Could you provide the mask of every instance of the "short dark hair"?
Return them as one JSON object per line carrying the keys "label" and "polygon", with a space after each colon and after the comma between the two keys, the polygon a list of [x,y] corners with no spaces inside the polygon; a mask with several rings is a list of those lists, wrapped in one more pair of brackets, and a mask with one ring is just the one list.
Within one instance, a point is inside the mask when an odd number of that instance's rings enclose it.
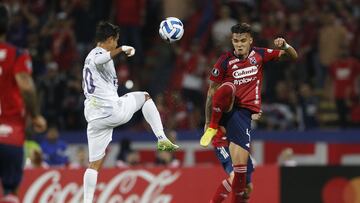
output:
{"label": "short dark hair", "polygon": [[114,37],[115,38],[119,35],[120,29],[119,27],[108,22],[101,21],[98,25],[97,25],[95,37],[96,42],[102,42],[106,40],[110,37]]}
{"label": "short dark hair", "polygon": [[7,8],[2,4],[0,4],[0,35],[6,34],[6,33],[8,29],[9,16],[8,13]]}
{"label": "short dark hair", "polygon": [[240,33],[238,34],[245,33],[249,33],[251,36],[252,34],[251,26],[249,24],[245,23],[240,23],[242,24],[237,24],[231,27],[231,32],[234,33]]}

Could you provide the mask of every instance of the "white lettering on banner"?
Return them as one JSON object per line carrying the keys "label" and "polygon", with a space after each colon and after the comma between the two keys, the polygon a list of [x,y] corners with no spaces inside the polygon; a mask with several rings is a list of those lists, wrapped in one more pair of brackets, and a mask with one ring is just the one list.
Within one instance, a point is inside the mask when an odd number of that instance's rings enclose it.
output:
{"label": "white lettering on banner", "polygon": [[238,70],[234,71],[233,73],[233,77],[236,78],[241,78],[257,74],[258,70],[257,66],[252,66]]}
{"label": "white lettering on banner", "polygon": [[[171,194],[161,194],[165,187],[175,182],[180,176],[180,172],[175,172],[173,173],[169,170],[165,170],[157,175],[155,175],[148,171],[144,170],[128,170],[120,173],[115,176],[107,183],[103,182],[99,182],[96,188],[100,193],[96,202],[101,203],[135,203],[133,202],[144,203],[152,202],[157,203],[169,203],[173,198]],[[83,187],[74,182],[72,182],[66,185],[62,186],[60,182],[61,178],[61,173],[58,171],[50,171],[45,173],[34,181],[29,187],[24,196],[23,203],[33,203],[37,199],[39,199],[39,203],[66,203],[64,202],[75,203],[82,202],[83,191]],[[136,184],[140,179],[145,180],[148,184],[142,194],[136,194],[133,190],[136,186]],[[127,195],[127,199],[123,198]],[[71,197],[70,201],[67,199]]]}

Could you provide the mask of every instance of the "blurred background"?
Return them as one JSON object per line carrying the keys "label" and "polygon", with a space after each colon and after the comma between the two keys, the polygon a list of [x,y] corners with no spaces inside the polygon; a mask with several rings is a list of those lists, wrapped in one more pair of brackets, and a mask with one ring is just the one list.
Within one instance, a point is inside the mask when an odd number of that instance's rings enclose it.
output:
{"label": "blurred background", "polygon": [[[204,111],[209,73],[221,53],[232,48],[230,37],[230,27],[239,22],[247,22],[253,27],[255,46],[272,48],[275,37],[283,37],[298,51],[299,59],[295,62],[271,62],[264,66],[265,79],[262,90],[263,106],[263,116],[261,120],[253,124],[252,139],[253,156],[259,169],[254,172],[255,189],[252,202],[263,202],[257,199],[262,193],[261,187],[267,188],[266,181],[258,177],[269,177],[278,174],[278,179],[269,181],[274,184],[270,193],[276,199],[267,198],[267,202],[360,202],[360,61],[360,0],[115,0],[3,0],[10,10],[11,20],[7,40],[15,45],[29,50],[33,59],[33,73],[40,99],[42,112],[49,124],[49,130],[43,135],[35,135],[29,129],[27,145],[27,168],[68,169],[70,175],[73,168],[80,170],[87,166],[86,122],[83,115],[82,69],[85,56],[94,46],[95,25],[102,20],[107,20],[121,27],[120,44],[134,46],[137,54],[129,59],[121,55],[115,60],[119,83],[119,95],[138,90],[148,91],[158,106],[167,135],[180,144],[182,149],[175,153],[155,153],[155,139],[139,111],[130,122],[114,130],[113,141],[108,150],[105,166],[111,170],[139,168],[166,167],[181,170],[215,170],[219,181],[226,176],[221,169],[212,149],[202,149],[198,144],[204,125]],[[158,36],[159,23],[168,16],[178,17],[184,23],[185,31],[183,38],[176,43],[168,44]],[[308,180],[318,176],[323,171],[327,171],[327,176],[318,181],[318,187],[308,186]],[[217,187],[216,181],[205,192],[210,197]],[[189,202],[173,198],[171,202]],[[299,198],[300,187],[303,191],[303,199]],[[190,202],[209,202],[198,199]],[[22,190],[25,195],[28,184]]]}

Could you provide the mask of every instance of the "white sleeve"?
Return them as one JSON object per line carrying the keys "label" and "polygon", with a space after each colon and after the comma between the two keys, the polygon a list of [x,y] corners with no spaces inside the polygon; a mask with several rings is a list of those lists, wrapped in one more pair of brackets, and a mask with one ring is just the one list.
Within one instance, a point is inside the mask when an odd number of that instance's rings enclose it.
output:
{"label": "white sleeve", "polygon": [[94,62],[96,65],[100,65],[106,63],[111,60],[111,57],[110,52],[104,52],[106,53],[99,52],[97,53],[96,53],[94,58]]}

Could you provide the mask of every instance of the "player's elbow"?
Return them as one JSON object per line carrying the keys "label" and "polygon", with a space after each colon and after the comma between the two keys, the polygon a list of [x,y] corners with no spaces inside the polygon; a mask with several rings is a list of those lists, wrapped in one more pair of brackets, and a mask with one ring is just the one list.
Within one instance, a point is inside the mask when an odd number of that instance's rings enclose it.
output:
{"label": "player's elbow", "polygon": [[298,55],[296,51],[292,54],[292,56],[291,57],[293,61],[296,61],[298,59]]}
{"label": "player's elbow", "polygon": [[16,80],[16,82],[21,92],[24,93],[34,92],[35,90],[35,86],[32,78],[30,74],[26,73],[18,73],[20,74],[16,74],[15,78]]}

